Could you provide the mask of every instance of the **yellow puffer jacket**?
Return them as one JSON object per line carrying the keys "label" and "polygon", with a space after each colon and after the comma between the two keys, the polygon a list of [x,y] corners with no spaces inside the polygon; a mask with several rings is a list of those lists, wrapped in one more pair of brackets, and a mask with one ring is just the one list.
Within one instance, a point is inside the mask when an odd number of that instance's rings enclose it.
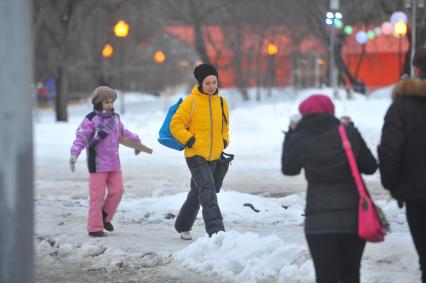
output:
{"label": "yellow puffer jacket", "polygon": [[229,145],[229,117],[228,104],[223,97],[223,109],[226,119],[223,119],[220,97],[219,94],[211,95],[205,94],[199,91],[197,84],[192,90],[192,94],[186,97],[181,104],[171,120],[170,127],[171,134],[184,146],[192,136],[195,136],[195,142],[191,148],[185,148],[185,157],[191,157],[196,155],[204,157],[208,161],[219,159],[220,155],[224,148],[224,139]]}

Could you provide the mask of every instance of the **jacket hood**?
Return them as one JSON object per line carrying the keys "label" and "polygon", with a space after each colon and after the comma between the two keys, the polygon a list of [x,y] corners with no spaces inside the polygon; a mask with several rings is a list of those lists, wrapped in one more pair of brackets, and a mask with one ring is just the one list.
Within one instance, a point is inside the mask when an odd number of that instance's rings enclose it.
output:
{"label": "jacket hood", "polygon": [[392,92],[392,98],[394,101],[397,96],[411,96],[422,97],[426,98],[426,80],[414,79],[406,79],[408,80],[403,80],[398,83],[394,88]]}

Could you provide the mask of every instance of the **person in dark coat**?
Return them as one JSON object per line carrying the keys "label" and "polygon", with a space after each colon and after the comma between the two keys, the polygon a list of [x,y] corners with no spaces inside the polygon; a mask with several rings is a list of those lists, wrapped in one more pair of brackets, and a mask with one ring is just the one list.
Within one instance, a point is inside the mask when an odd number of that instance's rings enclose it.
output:
{"label": "person in dark coat", "polygon": [[393,102],[385,115],[380,144],[378,148],[378,153],[380,164],[381,179],[384,188],[390,191],[391,195],[396,199],[401,208],[405,202],[408,225],[419,257],[423,283],[426,283],[426,46],[416,52],[413,61],[416,71],[417,78],[400,81],[393,90],[392,95]]}
{"label": "person in dark coat", "polygon": [[[360,264],[365,245],[365,241],[359,238],[357,232],[357,217],[358,193],[344,150],[338,130],[340,122],[334,115],[334,106],[330,98],[324,95],[312,95],[303,101],[299,106],[299,110],[302,115],[302,119],[294,129],[290,127],[284,139],[282,158],[282,174],[291,176],[300,174],[303,167],[308,184],[305,213],[305,234],[314,264],[317,282],[359,282],[360,276]],[[373,174],[377,168],[377,163],[357,129],[349,124],[345,126],[360,172],[367,174]]]}

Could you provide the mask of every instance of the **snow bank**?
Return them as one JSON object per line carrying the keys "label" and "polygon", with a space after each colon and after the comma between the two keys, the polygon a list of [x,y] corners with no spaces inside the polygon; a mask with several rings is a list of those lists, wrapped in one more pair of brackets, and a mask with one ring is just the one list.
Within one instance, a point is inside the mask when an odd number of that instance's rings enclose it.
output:
{"label": "snow bank", "polygon": [[175,257],[183,266],[200,273],[209,272],[220,275],[226,280],[231,280],[237,282],[289,282],[306,282],[313,281],[314,275],[313,266],[306,248],[295,245],[287,244],[280,238],[274,235],[261,237],[254,233],[240,233],[233,231],[225,232],[221,232],[209,239],[207,236],[199,239],[192,244],[176,254]]}

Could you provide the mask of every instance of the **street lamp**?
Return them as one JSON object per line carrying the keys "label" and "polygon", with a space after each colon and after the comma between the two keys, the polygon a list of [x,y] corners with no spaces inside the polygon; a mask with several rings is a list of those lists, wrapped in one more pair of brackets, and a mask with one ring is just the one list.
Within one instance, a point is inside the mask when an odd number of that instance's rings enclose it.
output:
{"label": "street lamp", "polygon": [[103,58],[107,58],[111,57],[114,51],[113,47],[109,44],[105,44],[104,49],[103,47],[102,54]]}
{"label": "street lamp", "polygon": [[127,36],[129,31],[129,26],[124,20],[120,20],[115,24],[114,29],[114,33],[117,38],[121,39],[120,41],[119,39],[120,45],[120,62],[121,68],[120,77],[121,97],[120,110],[121,114],[125,114],[124,99],[124,51],[125,53],[124,46],[124,40]]}
{"label": "street lamp", "polygon": [[272,56],[273,55],[277,54],[278,50],[278,46],[276,44],[270,43],[269,43],[267,47],[267,51],[268,55]]}
{"label": "street lamp", "polygon": [[406,34],[407,30],[407,25],[401,20],[400,20],[394,24],[394,34],[397,38],[398,36],[398,46],[399,50],[398,57],[399,67],[399,71],[398,80],[401,75],[402,66],[401,53],[401,38]]}
{"label": "street lamp", "polygon": [[157,50],[154,54],[153,58],[154,60],[157,64],[161,64],[166,60],[166,56],[164,52],[160,50]]}

